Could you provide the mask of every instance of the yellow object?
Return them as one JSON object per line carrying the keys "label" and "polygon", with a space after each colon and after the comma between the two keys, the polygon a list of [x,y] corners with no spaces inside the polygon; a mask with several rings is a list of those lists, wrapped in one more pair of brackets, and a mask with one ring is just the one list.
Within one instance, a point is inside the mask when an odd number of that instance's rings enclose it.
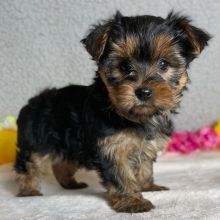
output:
{"label": "yellow object", "polygon": [[15,130],[10,129],[0,130],[0,164],[9,163],[14,162],[15,160],[16,151],[16,147],[17,131]]}
{"label": "yellow object", "polygon": [[220,134],[220,120],[215,124],[214,128],[216,133],[219,134]]}
{"label": "yellow object", "polygon": [[12,129],[16,130],[17,129],[16,118],[14,116],[10,115],[9,115],[7,116],[6,116],[2,124],[3,124],[3,129]]}
{"label": "yellow object", "polygon": [[0,122],[0,131],[3,130],[3,126],[4,127],[2,122],[1,124]]}

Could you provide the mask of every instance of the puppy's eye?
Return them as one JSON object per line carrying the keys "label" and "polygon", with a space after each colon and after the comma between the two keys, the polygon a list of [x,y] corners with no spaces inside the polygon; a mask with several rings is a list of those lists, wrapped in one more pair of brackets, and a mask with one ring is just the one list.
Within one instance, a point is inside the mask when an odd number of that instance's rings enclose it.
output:
{"label": "puppy's eye", "polygon": [[159,61],[159,66],[160,70],[165,71],[168,69],[169,64],[166,60],[162,59]]}
{"label": "puppy's eye", "polygon": [[130,71],[128,75],[129,76],[135,77],[136,76],[136,72],[134,71]]}
{"label": "puppy's eye", "polygon": [[135,81],[136,79],[136,72],[134,71],[130,71],[125,77],[125,79],[131,81]]}
{"label": "puppy's eye", "polygon": [[131,64],[129,60],[125,59],[126,60],[121,61],[119,65],[119,69],[123,75],[124,79],[132,81],[136,80],[136,75],[137,75],[135,70],[133,70]]}
{"label": "puppy's eye", "polygon": [[131,69],[130,62],[126,59],[124,60],[122,60],[119,65],[119,69],[124,73],[128,75],[131,71]]}

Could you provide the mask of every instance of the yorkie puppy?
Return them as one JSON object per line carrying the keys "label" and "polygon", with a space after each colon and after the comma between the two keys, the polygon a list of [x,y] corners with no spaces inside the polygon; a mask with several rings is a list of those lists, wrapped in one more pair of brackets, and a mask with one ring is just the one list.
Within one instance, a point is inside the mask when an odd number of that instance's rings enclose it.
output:
{"label": "yorkie puppy", "polygon": [[149,211],[154,207],[152,203],[143,197],[141,191],[148,191],[164,190],[168,188],[154,184],[152,163],[156,158],[157,152],[163,148],[173,128],[170,116],[179,105],[182,94],[188,81],[187,69],[192,60],[197,57],[208,43],[210,36],[204,31],[192,25],[188,18],[172,12],[165,19],[153,16],[140,16],[130,17],[124,16],[118,11],[113,18],[93,27],[87,37],[81,41],[90,55],[97,64],[98,68],[94,81],[91,86],[73,85],[59,89],[48,89],[29,100],[28,104],[21,109],[18,119],[18,138],[17,143],[18,149],[15,166],[16,178],[19,190],[18,196],[36,196],[41,195],[39,188],[39,180],[42,161],[47,157],[51,158],[54,175],[63,188],[70,189],[78,189],[86,187],[86,183],[77,182],[74,177],[75,172],[82,167],[96,170],[101,177],[103,186],[107,189],[106,200],[111,207],[118,212],[127,212],[132,213]]}

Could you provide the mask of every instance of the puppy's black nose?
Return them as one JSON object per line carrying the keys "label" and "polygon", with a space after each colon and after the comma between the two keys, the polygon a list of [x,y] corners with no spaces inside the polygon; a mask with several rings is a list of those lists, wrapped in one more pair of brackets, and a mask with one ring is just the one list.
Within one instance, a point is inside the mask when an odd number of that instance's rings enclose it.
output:
{"label": "puppy's black nose", "polygon": [[152,95],[152,90],[148,88],[140,88],[136,90],[135,93],[138,99],[142,101],[145,101],[149,99]]}

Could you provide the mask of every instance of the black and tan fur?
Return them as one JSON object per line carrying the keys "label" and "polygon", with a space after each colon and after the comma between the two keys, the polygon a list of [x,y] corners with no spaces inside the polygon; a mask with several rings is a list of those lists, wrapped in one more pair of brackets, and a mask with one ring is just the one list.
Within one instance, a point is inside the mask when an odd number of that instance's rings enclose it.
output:
{"label": "black and tan fur", "polygon": [[47,157],[51,158],[53,170],[56,178],[63,187],[69,189],[77,189],[86,187],[86,183],[78,183],[74,178],[74,173],[80,168],[94,169],[98,172],[107,191],[106,198],[110,207],[119,212],[143,212],[148,211],[154,207],[151,202],[143,198],[141,191],[164,190],[168,188],[154,184],[153,177],[153,162],[156,158],[158,151],[163,149],[173,128],[170,117],[179,105],[182,94],[188,81],[187,69],[191,61],[201,53],[210,38],[207,33],[191,25],[189,19],[171,12],[166,19],[152,16],[145,16],[127,17],[117,13],[113,18],[93,27],[88,35],[82,42],[89,53],[97,64],[98,68],[94,82],[89,86],[72,85],[61,89],[48,89],[31,99],[21,110],[18,119],[18,150],[15,166],[19,191],[19,196],[32,196],[41,195],[39,188],[40,171],[42,167],[42,161]]}

